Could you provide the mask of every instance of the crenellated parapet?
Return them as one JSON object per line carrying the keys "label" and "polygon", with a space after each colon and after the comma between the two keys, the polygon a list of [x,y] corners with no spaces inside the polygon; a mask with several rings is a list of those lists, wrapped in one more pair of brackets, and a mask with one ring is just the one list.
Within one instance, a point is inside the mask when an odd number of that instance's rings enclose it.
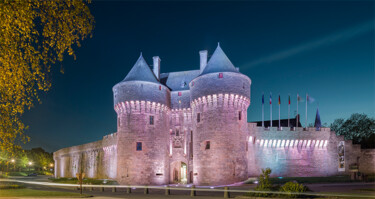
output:
{"label": "crenellated parapet", "polygon": [[214,94],[201,97],[194,99],[191,103],[191,105],[192,109],[200,107],[201,108],[212,108],[221,107],[225,109],[226,108],[232,108],[246,110],[250,104],[250,98],[245,97],[237,94],[223,93],[225,94],[222,93],[218,94]]}
{"label": "crenellated parapet", "polygon": [[156,114],[164,112],[168,112],[170,109],[166,105],[159,103],[148,101],[141,101],[135,100],[137,101],[129,101],[121,102],[115,105],[114,109],[118,115],[124,114],[137,113],[147,113]]}

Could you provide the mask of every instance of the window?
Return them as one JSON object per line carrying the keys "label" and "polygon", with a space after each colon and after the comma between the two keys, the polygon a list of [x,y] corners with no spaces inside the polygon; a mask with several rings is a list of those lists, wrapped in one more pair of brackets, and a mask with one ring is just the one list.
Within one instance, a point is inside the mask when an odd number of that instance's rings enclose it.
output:
{"label": "window", "polygon": [[206,145],[205,148],[206,150],[210,149],[210,141],[206,141]]}
{"label": "window", "polygon": [[201,122],[200,121],[200,113],[197,113],[197,123]]}
{"label": "window", "polygon": [[223,78],[223,73],[219,73],[219,78]]}
{"label": "window", "polygon": [[178,96],[182,96],[182,93],[180,92],[178,92]]}
{"label": "window", "polygon": [[176,129],[176,136],[179,136],[179,131],[180,130]]}
{"label": "window", "polygon": [[239,114],[238,117],[240,121],[242,118],[242,111],[239,111]]}
{"label": "window", "polygon": [[149,123],[150,125],[154,125],[154,116],[150,116]]}
{"label": "window", "polygon": [[142,151],[142,142],[137,142],[136,145],[136,150],[138,151]]}
{"label": "window", "polygon": [[162,88],[160,84],[159,86],[159,90],[162,90]]}

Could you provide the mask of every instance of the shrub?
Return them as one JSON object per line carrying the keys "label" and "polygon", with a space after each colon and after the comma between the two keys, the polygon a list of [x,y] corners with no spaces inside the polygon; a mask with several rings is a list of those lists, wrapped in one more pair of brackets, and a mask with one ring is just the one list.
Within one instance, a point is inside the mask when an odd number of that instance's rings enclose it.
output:
{"label": "shrub", "polygon": [[302,193],[308,191],[308,188],[302,184],[300,184],[296,182],[288,182],[281,186],[279,191],[282,192],[286,192],[288,193],[284,195],[287,196],[291,198],[295,198],[300,197],[300,194],[297,193]]}
{"label": "shrub", "polygon": [[[259,181],[256,187],[255,186],[255,191],[274,191],[275,187],[272,184],[269,177],[272,171],[270,168],[265,168],[267,169],[262,169],[262,173],[259,177]],[[275,195],[271,193],[249,193],[245,195],[249,196],[264,197],[269,197]]]}
{"label": "shrub", "polygon": [[3,183],[1,184],[0,185],[0,190],[3,189],[18,189],[25,188],[25,187],[24,185],[9,183]]}

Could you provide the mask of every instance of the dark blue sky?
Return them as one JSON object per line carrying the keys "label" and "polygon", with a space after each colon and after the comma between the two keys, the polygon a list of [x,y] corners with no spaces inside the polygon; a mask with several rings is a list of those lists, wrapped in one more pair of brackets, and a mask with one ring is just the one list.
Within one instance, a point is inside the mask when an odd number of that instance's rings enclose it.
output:
{"label": "dark blue sky", "polygon": [[[161,72],[190,70],[199,68],[199,50],[206,49],[212,54],[218,42],[236,67],[252,79],[251,94],[252,101],[248,113],[248,121],[261,121],[261,94],[265,91],[267,102],[269,92],[273,93],[275,103],[280,92],[282,98],[281,117],[287,118],[287,97],[290,93],[292,97],[291,112],[293,116],[296,108],[296,97],[297,92],[304,97],[307,91],[316,101],[308,105],[308,123],[313,122],[318,102],[322,123],[331,123],[334,119],[342,117],[346,118],[353,113],[365,113],[373,117],[375,110],[374,23],[375,3],[371,1],[335,1],[325,2],[321,1],[287,2],[274,1],[226,2],[119,2],[93,2],[90,7],[96,21],[96,26],[92,38],[84,41],[81,48],[76,48],[77,61],[67,56],[62,64],[66,74],[60,74],[58,64],[51,75],[52,89],[41,96],[42,102],[24,115],[24,122],[31,127],[25,132],[32,138],[27,147],[42,147],[50,151],[98,140],[107,134],[116,132],[116,114],[113,108],[112,87],[126,76],[142,51],[147,63],[152,65],[152,56],[161,56]],[[301,121],[305,121],[304,103],[300,103]],[[273,111],[273,118],[277,120],[278,108],[274,102]],[[269,105],[265,105],[265,119],[269,119]]]}

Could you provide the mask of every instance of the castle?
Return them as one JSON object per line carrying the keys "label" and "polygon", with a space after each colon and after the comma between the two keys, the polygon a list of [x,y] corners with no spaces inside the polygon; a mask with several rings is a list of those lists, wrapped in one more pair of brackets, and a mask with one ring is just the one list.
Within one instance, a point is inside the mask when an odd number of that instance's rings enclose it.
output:
{"label": "castle", "polygon": [[55,177],[75,177],[77,172],[82,171],[90,178],[116,179],[120,184],[131,185],[160,185],[172,183],[192,183],[198,185],[224,185],[243,181],[253,176],[259,176],[262,168],[272,168],[272,176],[320,176],[347,175],[352,172],[375,173],[375,150],[362,150],[359,145],[353,145],[351,140],[344,140],[343,136],[338,136],[328,128],[304,128],[297,126],[292,128],[262,127],[247,121],[247,111],[251,101],[250,93],[251,79],[236,69],[219,45],[207,63],[207,51],[200,51],[200,70],[164,73],[160,74],[160,60],[158,56],[153,57],[153,67],[152,71],[141,54],[126,78],[113,87],[114,101],[114,109],[117,114],[117,132],[103,137],[103,139],[92,143],[62,149],[54,153],[55,167]]}

